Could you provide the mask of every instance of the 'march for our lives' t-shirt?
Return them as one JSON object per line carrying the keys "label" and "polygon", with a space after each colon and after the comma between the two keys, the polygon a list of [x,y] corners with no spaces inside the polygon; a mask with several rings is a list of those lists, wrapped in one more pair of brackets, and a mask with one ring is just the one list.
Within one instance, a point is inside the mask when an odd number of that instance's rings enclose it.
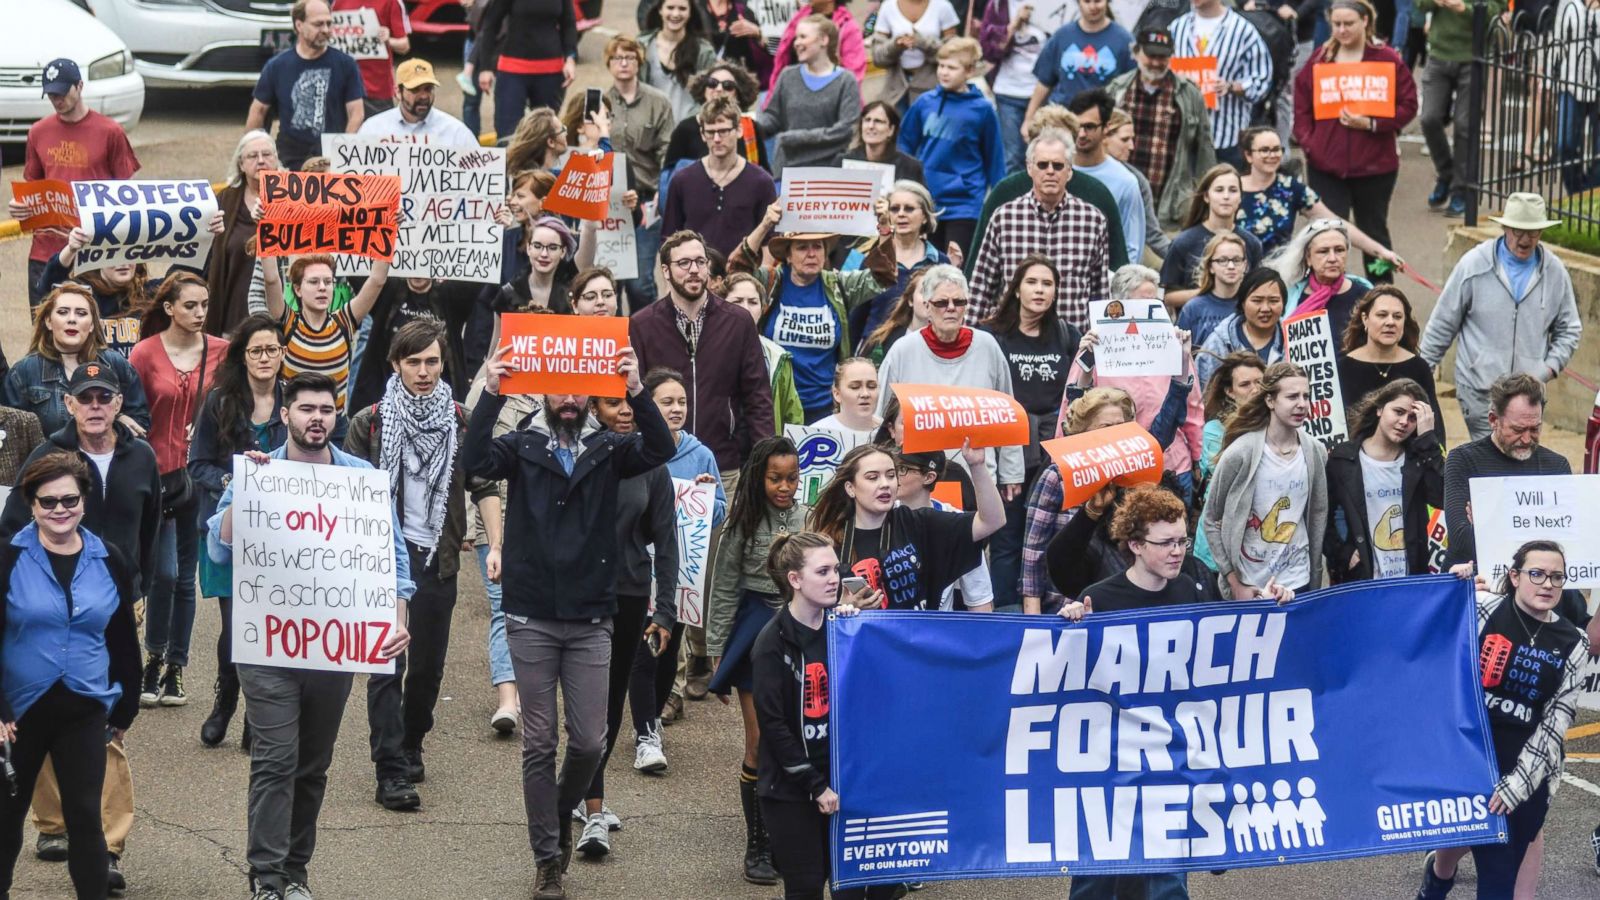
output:
{"label": "'march for our lives' t-shirt", "polygon": [[764,334],[792,354],[795,384],[804,408],[814,409],[831,404],[831,393],[841,331],[839,317],[825,295],[820,277],[804,287],[798,286],[786,276],[777,304],[767,317]]}
{"label": "'march for our lives' t-shirt", "polygon": [[974,513],[945,511],[929,508],[913,509],[896,504],[879,529],[852,529],[843,549],[844,561],[852,575],[865,578],[871,590],[883,592],[887,609],[936,609],[946,588],[977,565],[982,557],[982,544],[971,539]]}

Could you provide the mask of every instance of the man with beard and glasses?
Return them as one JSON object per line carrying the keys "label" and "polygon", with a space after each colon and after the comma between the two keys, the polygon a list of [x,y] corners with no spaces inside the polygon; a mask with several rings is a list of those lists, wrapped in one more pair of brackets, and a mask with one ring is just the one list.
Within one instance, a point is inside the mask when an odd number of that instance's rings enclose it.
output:
{"label": "man with beard and glasses", "polygon": [[[668,302],[657,302],[631,318],[629,338],[643,372],[663,367],[684,374],[688,404],[685,429],[708,447],[715,456],[726,495],[733,496],[740,469],[754,444],[777,433],[770,382],[760,339],[750,313],[709,293],[710,264],[705,239],[695,231],[678,231],[663,241],[657,259],[668,290]],[[674,692],[693,699],[704,699],[710,672],[705,656],[703,628],[689,628],[685,641],[690,659],[682,684]],[[710,552],[714,556],[719,532],[712,533]]]}
{"label": "man with beard and glasses", "polygon": [[423,59],[412,59],[400,64],[394,74],[396,85],[394,95],[396,105],[365,120],[357,132],[361,136],[384,137],[424,137],[429,143],[447,146],[476,146],[478,142],[475,136],[459,119],[434,107],[436,90],[439,85],[431,64]]}
{"label": "man with beard and glasses", "polygon": [[355,60],[343,52],[329,46],[332,30],[332,12],[326,0],[296,0],[290,12],[296,36],[296,44],[267,61],[254,89],[245,127],[246,131],[266,128],[271,115],[278,119],[277,153],[284,170],[300,170],[307,158],[320,154],[322,133],[356,133],[365,118],[363,81]]}
{"label": "man with beard and glasses", "polygon": [[[327,774],[353,677],[353,673],[238,663],[237,668],[253,733],[247,824],[247,859],[253,900],[310,900],[307,868],[315,846],[317,820],[327,785]],[[288,430],[288,441],[270,454],[249,450],[244,455],[261,466],[274,459],[366,469],[373,468],[368,462],[337,449],[330,440],[337,416],[336,385],[327,375],[304,372],[283,384],[280,415]],[[410,577],[410,556],[397,513],[392,522],[398,602],[395,626],[378,652],[386,659],[399,657],[409,645],[408,602],[416,589]],[[230,482],[207,526],[207,546],[211,559],[218,564],[232,564],[234,488]]]}
{"label": "man with beard and glasses", "polygon": [[[632,348],[624,348],[616,356],[637,425],[637,433],[620,434],[589,428],[589,396],[544,394],[542,411],[523,429],[492,439],[492,430],[506,399],[500,392],[502,378],[514,370],[504,345],[485,364],[484,394],[472,412],[462,451],[466,473],[476,478],[507,481],[502,591],[508,643],[519,691],[523,727],[522,776],[530,843],[537,868],[535,898],[564,898],[562,882],[573,848],[570,813],[584,798],[605,750],[609,671],[619,555],[616,527],[619,482],[667,463],[676,449],[673,434],[639,378],[639,363]],[[555,760],[561,724],[567,732],[567,753],[558,782]],[[564,723],[557,717],[555,685],[559,682],[565,703]],[[747,314],[733,309],[751,329]]]}
{"label": "man with beard and glasses", "polygon": [[466,476],[458,454],[465,435],[466,413],[454,400],[450,385],[443,380],[445,328],[436,321],[414,320],[400,327],[386,353],[392,372],[381,400],[353,415],[344,450],[388,472],[416,588],[408,607],[414,640],[408,652],[397,657],[394,675],[375,675],[368,680],[367,699],[371,751],[377,779],[376,803],[395,811],[416,809],[421,803],[414,785],[423,781],[422,740],[433,727],[433,709],[439,696],[457,591],[460,549],[466,532],[466,494],[470,491],[474,504],[499,497],[492,482]]}

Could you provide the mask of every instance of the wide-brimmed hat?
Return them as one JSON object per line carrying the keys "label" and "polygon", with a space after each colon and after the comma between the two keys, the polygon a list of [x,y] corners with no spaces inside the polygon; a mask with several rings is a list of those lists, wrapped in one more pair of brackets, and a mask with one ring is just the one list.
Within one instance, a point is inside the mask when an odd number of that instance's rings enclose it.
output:
{"label": "wide-brimmed hat", "polygon": [[780,262],[787,261],[791,244],[797,241],[822,241],[831,248],[831,242],[836,241],[839,236],[834,233],[812,232],[791,232],[772,237],[768,242],[768,248],[774,258]]}
{"label": "wide-brimmed hat", "polygon": [[1499,217],[1489,216],[1489,220],[1507,228],[1526,231],[1541,230],[1560,224],[1560,220],[1548,218],[1545,201],[1540,195],[1526,192],[1517,192],[1510,195],[1506,201],[1504,215]]}

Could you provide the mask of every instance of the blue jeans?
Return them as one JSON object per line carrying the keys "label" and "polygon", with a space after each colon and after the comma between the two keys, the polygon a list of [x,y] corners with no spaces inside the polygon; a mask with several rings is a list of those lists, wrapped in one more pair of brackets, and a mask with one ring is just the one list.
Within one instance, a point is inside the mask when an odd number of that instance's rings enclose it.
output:
{"label": "blue jeans", "polygon": [[1558,95],[1558,124],[1559,156],[1562,166],[1561,173],[1563,186],[1568,194],[1578,194],[1600,185],[1600,103],[1579,101],[1572,93],[1563,92]]}
{"label": "blue jeans", "polygon": [[[475,136],[481,133],[481,111],[482,96],[481,92],[473,94],[463,94],[461,121]],[[470,60],[474,46],[474,40],[468,39],[464,42],[463,57],[464,62]]]}
{"label": "blue jeans", "polygon": [[1005,502],[1005,525],[990,538],[989,557],[991,584],[994,594],[994,605],[996,609],[1021,605],[1020,583],[1026,516],[1027,497],[1041,469],[1028,472],[1016,499]]}
{"label": "blue jeans", "polygon": [[635,229],[636,255],[639,277],[621,282],[630,302],[630,314],[636,314],[656,300],[655,273],[657,269],[656,259],[661,243],[661,221],[658,217],[649,227]]}
{"label": "blue jeans", "polygon": [[1069,900],[1117,900],[1124,896],[1137,896],[1149,900],[1188,900],[1186,873],[1173,874],[1094,876],[1072,877],[1071,882]]}
{"label": "blue jeans", "polygon": [[163,519],[159,533],[157,569],[147,604],[145,648],[149,654],[163,656],[167,664],[180,667],[187,666],[196,605],[199,532],[190,508],[189,516],[180,511],[174,516]]}
{"label": "blue jeans", "polygon": [[506,620],[502,608],[502,589],[500,584],[489,580],[486,565],[489,546],[481,542],[475,549],[480,565],[480,571],[489,601],[491,615],[488,634],[488,646],[492,686],[516,681],[506,637]]}
{"label": "blue jeans", "polygon": [[1029,101],[1029,98],[1016,98],[995,94],[995,100],[1001,129],[1006,169],[1008,173],[1023,170],[1025,163],[1025,153],[1026,147],[1021,131]]}
{"label": "blue jeans", "polygon": [[548,107],[559,112],[565,94],[560,73],[545,75],[529,75],[501,72],[496,72],[494,86],[494,123],[498,139],[507,140],[514,131],[529,105]]}
{"label": "blue jeans", "polygon": [[1395,16],[1390,45],[1402,59],[1406,59],[1406,47],[1412,10],[1412,0],[1394,0]]}
{"label": "blue jeans", "polygon": [[373,316],[369,315],[363,318],[358,327],[355,344],[348,367],[347,382],[349,389],[353,390],[370,336],[372,329]]}

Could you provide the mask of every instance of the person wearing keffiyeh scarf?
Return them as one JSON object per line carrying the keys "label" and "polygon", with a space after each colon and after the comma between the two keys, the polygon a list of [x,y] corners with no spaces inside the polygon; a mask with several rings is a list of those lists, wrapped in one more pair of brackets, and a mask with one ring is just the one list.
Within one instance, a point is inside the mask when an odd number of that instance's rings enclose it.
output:
{"label": "person wearing keffiyeh scarf", "polygon": [[[378,408],[381,424],[380,467],[389,473],[392,496],[404,503],[406,478],[419,480],[426,497],[427,522],[426,533],[430,537],[428,563],[432,562],[444,521],[450,486],[450,469],[456,457],[458,420],[453,394],[448,384],[436,382],[427,394],[412,394],[397,373],[391,375]],[[408,540],[419,532],[407,529]]]}

